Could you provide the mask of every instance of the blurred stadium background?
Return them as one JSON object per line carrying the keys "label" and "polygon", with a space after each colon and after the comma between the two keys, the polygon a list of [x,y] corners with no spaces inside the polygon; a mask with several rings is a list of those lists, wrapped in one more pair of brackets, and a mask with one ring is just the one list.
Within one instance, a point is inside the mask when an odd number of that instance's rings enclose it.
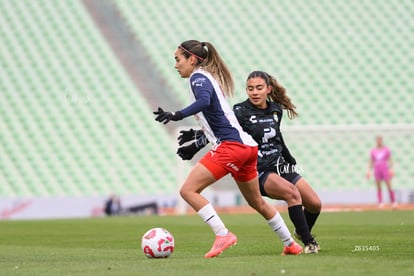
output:
{"label": "blurred stadium background", "polygon": [[[396,175],[392,182],[401,203],[414,202],[414,3],[410,0],[334,0],[256,0],[201,1],[191,0],[70,0],[0,0],[0,208],[0,219],[87,216],[100,216],[104,199],[110,194],[118,193],[126,205],[155,201],[162,207],[177,208],[177,189],[191,164],[180,161],[175,155],[177,128],[195,126],[191,118],[164,126],[155,122],[152,111],[161,106],[168,110],[175,110],[189,103],[187,83],[175,72],[173,53],[179,43],[189,39],[213,42],[233,73],[236,84],[236,96],[230,100],[232,104],[245,99],[244,85],[247,74],[257,69],[272,73],[286,87],[301,116],[291,122],[286,116],[282,127],[289,147],[297,159],[304,175],[327,204],[375,204],[376,198],[373,182],[365,179],[369,151],[375,144],[375,136],[382,135],[393,153]],[[236,189],[226,178],[205,193],[219,206],[244,205]]]}

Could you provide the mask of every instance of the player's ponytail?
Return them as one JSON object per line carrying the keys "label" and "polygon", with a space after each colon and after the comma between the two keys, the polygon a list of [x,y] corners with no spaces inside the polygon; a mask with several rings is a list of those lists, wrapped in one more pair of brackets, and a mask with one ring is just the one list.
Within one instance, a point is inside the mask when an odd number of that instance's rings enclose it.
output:
{"label": "player's ponytail", "polygon": [[271,92],[269,93],[268,98],[271,101],[277,102],[277,103],[281,104],[283,108],[287,110],[288,116],[291,120],[292,119],[299,115],[298,114],[295,109],[296,109],[296,106],[292,103],[291,99],[287,95],[286,90],[283,86],[279,84],[276,78],[265,72],[261,71],[255,71],[251,73],[250,73],[247,79],[247,80],[251,78],[258,77],[259,77],[265,80],[266,84],[271,86],[272,88]]}
{"label": "player's ponytail", "polygon": [[197,59],[197,66],[203,67],[203,69],[212,74],[216,79],[227,96],[233,96],[234,84],[232,76],[227,66],[221,58],[214,46],[209,42],[202,42],[194,40],[189,40],[182,43],[179,47],[182,51],[184,56],[188,58],[189,56],[194,55]]}
{"label": "player's ponytail", "polygon": [[271,87],[272,85],[272,90],[269,96],[273,101],[280,103],[283,107],[283,108],[287,110],[288,118],[292,119],[299,115],[298,114],[295,109],[296,109],[296,106],[292,103],[291,99],[287,95],[286,90],[283,86],[279,84],[275,77],[272,76],[268,74],[268,75],[270,82]]}

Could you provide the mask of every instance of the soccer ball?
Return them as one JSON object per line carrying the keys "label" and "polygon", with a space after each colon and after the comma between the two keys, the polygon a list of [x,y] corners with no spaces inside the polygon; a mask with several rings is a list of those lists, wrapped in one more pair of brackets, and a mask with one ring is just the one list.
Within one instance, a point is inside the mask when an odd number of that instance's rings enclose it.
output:
{"label": "soccer ball", "polygon": [[174,249],[174,238],[172,234],[167,230],[163,228],[152,228],[145,233],[142,238],[141,244],[141,248],[144,254],[149,258],[167,258],[173,253]]}

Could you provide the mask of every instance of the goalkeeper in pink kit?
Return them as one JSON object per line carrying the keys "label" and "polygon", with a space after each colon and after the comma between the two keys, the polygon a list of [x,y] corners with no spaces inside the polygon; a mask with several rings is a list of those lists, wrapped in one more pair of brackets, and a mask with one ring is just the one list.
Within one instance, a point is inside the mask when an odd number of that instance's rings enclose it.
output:
{"label": "goalkeeper in pink kit", "polygon": [[397,207],[397,203],[395,199],[395,194],[392,188],[391,183],[391,179],[394,174],[392,170],[392,164],[391,153],[390,149],[383,144],[383,139],[380,135],[376,139],[376,147],[371,150],[370,155],[369,167],[368,168],[367,177],[370,178],[372,169],[373,169],[375,181],[377,186],[377,198],[380,208],[383,207],[383,203],[381,181],[385,181],[393,208]]}

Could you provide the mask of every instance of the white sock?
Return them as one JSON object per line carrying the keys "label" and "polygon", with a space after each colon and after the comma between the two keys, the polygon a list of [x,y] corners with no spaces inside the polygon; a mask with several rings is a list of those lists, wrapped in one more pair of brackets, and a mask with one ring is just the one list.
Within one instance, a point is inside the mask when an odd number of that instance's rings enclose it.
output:
{"label": "white sock", "polygon": [[224,224],[210,203],[209,203],[203,207],[198,211],[198,215],[209,225],[217,237],[218,236],[223,236],[227,235],[228,231]]}
{"label": "white sock", "polygon": [[269,225],[272,229],[279,237],[285,246],[288,246],[294,241],[290,233],[288,228],[285,223],[283,219],[280,215],[278,211],[275,216],[267,221]]}

